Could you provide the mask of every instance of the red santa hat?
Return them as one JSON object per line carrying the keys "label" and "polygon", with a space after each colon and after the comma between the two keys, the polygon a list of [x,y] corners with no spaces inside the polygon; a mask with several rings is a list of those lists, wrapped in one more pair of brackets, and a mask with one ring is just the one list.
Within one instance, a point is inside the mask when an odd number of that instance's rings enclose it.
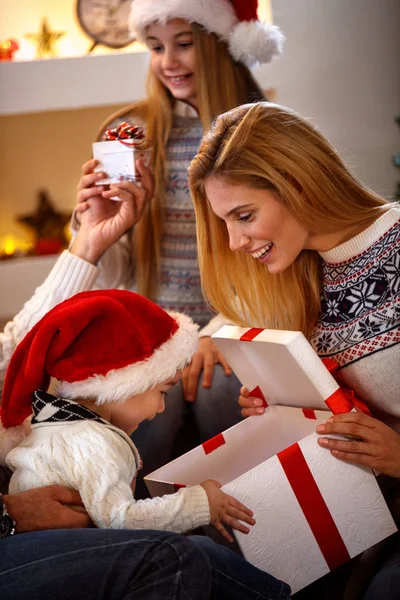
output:
{"label": "red santa hat", "polygon": [[232,56],[236,61],[240,61],[250,67],[258,63],[267,63],[282,52],[284,37],[279,28],[271,24],[260,22],[257,15],[258,0],[133,0],[130,20],[131,26],[139,40],[144,41],[146,27],[156,22],[164,24],[175,18],[180,18],[198,24],[208,31],[214,33],[228,43],[229,49]]}
{"label": "red santa hat", "polygon": [[31,404],[33,392],[38,389],[47,390],[51,377],[58,380],[57,394],[65,398],[93,398],[100,404],[125,401],[133,395],[140,394],[174,376],[177,370],[184,368],[191,359],[198,342],[197,326],[186,315],[167,312],[139,294],[122,290],[106,290],[80,293],[56,306],[41,319],[18,345],[11,359],[6,375],[2,394],[0,440],[0,458],[4,459],[6,454],[23,439],[29,429],[25,421],[31,414]]}

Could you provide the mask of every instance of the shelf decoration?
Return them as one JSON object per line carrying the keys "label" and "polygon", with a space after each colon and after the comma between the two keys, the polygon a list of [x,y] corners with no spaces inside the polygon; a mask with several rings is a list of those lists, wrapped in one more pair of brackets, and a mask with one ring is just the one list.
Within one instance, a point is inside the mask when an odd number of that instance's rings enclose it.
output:
{"label": "shelf decoration", "polygon": [[16,258],[21,258],[32,255],[33,251],[33,244],[24,240],[26,239],[19,238],[13,235],[7,235],[0,238],[0,261]]}
{"label": "shelf decoration", "polygon": [[8,61],[13,60],[15,52],[19,49],[19,45],[17,41],[13,39],[9,39],[0,43],[0,61]]}
{"label": "shelf decoration", "polygon": [[34,241],[33,250],[35,255],[44,255],[57,254],[67,247],[69,240],[67,232],[67,228],[71,217],[71,213],[58,212],[53,205],[46,190],[40,190],[38,193],[38,205],[35,211],[29,214],[22,215],[18,216],[16,220],[23,225],[27,226],[34,234]]}
{"label": "shelf decoration", "polygon": [[25,34],[25,37],[36,44],[36,58],[55,57],[56,53],[54,47],[55,43],[66,33],[62,31],[59,32],[51,31],[47,19],[43,18],[41,22],[41,27],[38,33],[31,33]]}

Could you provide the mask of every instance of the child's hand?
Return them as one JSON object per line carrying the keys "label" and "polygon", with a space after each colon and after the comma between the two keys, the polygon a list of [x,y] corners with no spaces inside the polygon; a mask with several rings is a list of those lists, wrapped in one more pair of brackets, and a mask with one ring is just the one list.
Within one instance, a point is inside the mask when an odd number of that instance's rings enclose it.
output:
{"label": "child's hand", "polygon": [[249,396],[249,390],[245,387],[240,388],[240,395],[238,400],[239,404],[242,408],[241,413],[243,418],[251,416],[255,416],[264,414],[265,410],[263,406],[263,401],[259,398]]}
{"label": "child's hand", "polygon": [[254,525],[255,521],[253,517],[253,512],[229,495],[220,490],[221,484],[213,480],[206,480],[201,485],[206,491],[209,503],[212,526],[229,542],[233,542],[233,538],[224,527],[223,522],[232,528],[241,532],[247,534],[250,530],[239,522],[239,520],[246,522],[250,525]]}

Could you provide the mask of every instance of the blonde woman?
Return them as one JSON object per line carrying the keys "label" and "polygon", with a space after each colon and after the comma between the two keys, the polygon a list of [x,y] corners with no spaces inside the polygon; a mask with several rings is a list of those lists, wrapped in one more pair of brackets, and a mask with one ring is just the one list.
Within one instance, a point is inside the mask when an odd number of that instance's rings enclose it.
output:
{"label": "blonde woman", "polygon": [[[358,441],[340,441],[321,437],[318,442],[338,458],[370,467],[393,478],[400,478],[400,206],[385,200],[360,183],[349,171],[327,140],[306,120],[291,110],[265,102],[239,107],[218,117],[210,132],[204,138],[198,154],[190,166],[190,186],[196,213],[200,271],[205,296],[215,309],[236,323],[279,329],[300,330],[306,335],[321,358],[330,357],[338,363],[338,378],[343,385],[354,390],[367,403],[375,418],[359,413],[341,414],[316,429],[321,434],[355,435]],[[239,401],[244,416],[264,413],[260,400],[251,397],[243,387]],[[399,593],[400,575],[398,568],[388,585],[386,599],[399,598],[388,591],[393,584]],[[367,599],[379,598],[370,591]]]}
{"label": "blonde woman", "polygon": [[[197,259],[195,217],[187,182],[187,167],[197,151],[203,134],[218,114],[242,103],[261,100],[265,96],[248,68],[257,62],[267,62],[280,52],[284,38],[276,26],[261,23],[257,18],[257,2],[218,0],[134,0],[132,7],[132,23],[139,39],[145,42],[151,54],[148,82],[148,97],[142,102],[126,108],[110,118],[101,130],[112,128],[125,121],[144,128],[153,150],[154,194],[139,223],[105,254],[99,265],[101,273],[96,285],[105,288],[121,286],[138,291],[166,309],[184,312],[201,326],[199,348],[190,365],[183,374],[183,387],[180,383],[170,392],[167,412],[151,424],[143,424],[134,436],[144,455],[144,472],[152,470],[186,447],[181,442],[185,436],[177,435],[184,428],[190,447],[198,442],[196,429],[189,434],[188,426],[193,415],[201,442],[235,423],[240,417],[236,402],[239,384],[223,357],[211,341],[209,336],[219,328],[219,321],[202,296]],[[134,184],[126,182],[109,190],[95,184],[104,175],[94,173],[95,161],[90,161],[83,166],[83,176],[78,187],[78,211],[84,210],[87,204],[97,203],[100,210],[118,210],[110,199],[116,195],[128,202],[135,195]],[[147,449],[149,439],[158,439],[157,443]],[[153,435],[147,435],[150,426]],[[159,432],[154,436],[154,426]]]}

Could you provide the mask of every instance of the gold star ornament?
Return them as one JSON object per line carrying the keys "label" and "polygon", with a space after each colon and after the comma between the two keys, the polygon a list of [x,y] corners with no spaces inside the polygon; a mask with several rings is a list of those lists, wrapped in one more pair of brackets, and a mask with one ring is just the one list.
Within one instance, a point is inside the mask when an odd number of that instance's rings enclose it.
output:
{"label": "gold star ornament", "polygon": [[50,56],[53,57],[56,55],[54,48],[54,44],[66,33],[64,32],[55,32],[50,30],[47,19],[42,19],[41,23],[41,27],[38,33],[29,33],[24,35],[28,40],[33,41],[36,45],[36,57],[38,59]]}

